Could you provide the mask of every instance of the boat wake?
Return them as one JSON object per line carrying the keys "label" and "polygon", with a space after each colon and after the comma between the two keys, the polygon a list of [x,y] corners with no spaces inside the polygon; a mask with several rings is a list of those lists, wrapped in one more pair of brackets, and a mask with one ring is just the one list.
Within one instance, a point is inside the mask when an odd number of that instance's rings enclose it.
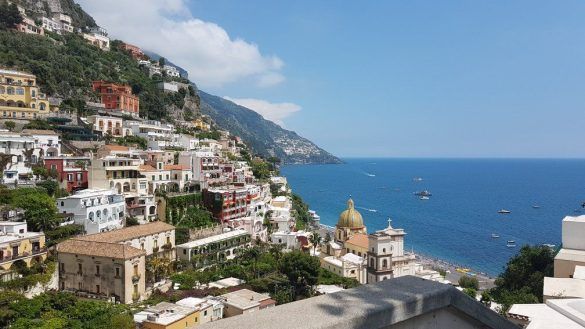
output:
{"label": "boat wake", "polygon": [[371,177],[375,177],[376,175],[371,173],[367,173],[366,171],[365,175]]}
{"label": "boat wake", "polygon": [[375,212],[379,212],[375,209],[373,209],[362,207],[357,207],[357,208],[367,211],[377,213]]}

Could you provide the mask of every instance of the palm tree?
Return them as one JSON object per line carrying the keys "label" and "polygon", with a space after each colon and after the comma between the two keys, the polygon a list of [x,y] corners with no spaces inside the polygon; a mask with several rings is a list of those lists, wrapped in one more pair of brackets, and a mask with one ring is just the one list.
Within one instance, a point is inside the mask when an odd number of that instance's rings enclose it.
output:
{"label": "palm tree", "polygon": [[309,237],[309,241],[313,246],[313,255],[315,255],[316,251],[316,249],[320,244],[322,240],[321,236],[317,232],[313,232]]}

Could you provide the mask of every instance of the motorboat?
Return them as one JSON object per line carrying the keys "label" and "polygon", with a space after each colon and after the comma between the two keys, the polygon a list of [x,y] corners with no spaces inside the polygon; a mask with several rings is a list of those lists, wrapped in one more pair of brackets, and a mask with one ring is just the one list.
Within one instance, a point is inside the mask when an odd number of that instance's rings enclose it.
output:
{"label": "motorboat", "polygon": [[516,242],[513,240],[508,240],[507,243],[507,245],[505,246],[510,247],[516,247]]}
{"label": "motorboat", "polygon": [[533,209],[538,209],[542,207],[539,205],[535,205],[537,204],[533,205],[532,206]]}
{"label": "motorboat", "polygon": [[418,196],[424,196],[429,197],[433,195],[427,190],[425,190],[423,191],[415,192],[414,194]]}
{"label": "motorboat", "polygon": [[504,209],[502,209],[497,212],[500,214],[510,214],[511,212],[511,211]]}
{"label": "motorboat", "polygon": [[412,179],[414,180],[412,181],[419,182],[423,181],[423,178],[420,177],[416,177]]}
{"label": "motorboat", "polygon": [[427,196],[422,196],[421,195],[420,200],[428,200],[431,199]]}
{"label": "motorboat", "polygon": [[498,238],[501,236],[497,235],[499,234],[493,233],[491,235],[492,238]]}

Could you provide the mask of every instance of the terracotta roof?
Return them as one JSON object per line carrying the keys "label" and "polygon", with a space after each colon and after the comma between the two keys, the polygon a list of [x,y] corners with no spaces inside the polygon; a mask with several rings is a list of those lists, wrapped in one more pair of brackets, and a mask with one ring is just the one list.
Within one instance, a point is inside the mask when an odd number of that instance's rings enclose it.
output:
{"label": "terracotta roof", "polygon": [[89,241],[119,243],[137,238],[167,231],[176,229],[175,227],[164,222],[156,221],[145,224],[133,226],[111,231],[93,234],[80,237],[78,239]]}
{"label": "terracotta roof", "polygon": [[156,171],[158,170],[150,165],[140,165],[138,169],[140,171],[144,171],[149,172]]}
{"label": "terracotta roof", "polygon": [[23,134],[27,134],[46,135],[58,135],[55,131],[51,130],[47,130],[29,129],[23,129],[22,132]]}
{"label": "terracotta roof", "polygon": [[81,240],[77,238],[73,238],[65,241],[57,245],[57,253],[63,253],[78,254],[91,256],[104,257],[119,259],[129,259],[145,255],[145,251],[123,244],[118,243],[102,242]]}
{"label": "terracotta roof", "polygon": [[164,168],[164,170],[189,170],[188,166],[184,165],[165,165]]}
{"label": "terracotta roof", "polygon": [[104,145],[103,148],[106,149],[113,151],[128,151],[129,149],[128,147],[119,145],[114,145],[108,144],[110,145]]}
{"label": "terracotta roof", "polygon": [[369,244],[368,239],[368,235],[366,234],[354,234],[345,242],[353,245],[367,249],[368,249]]}

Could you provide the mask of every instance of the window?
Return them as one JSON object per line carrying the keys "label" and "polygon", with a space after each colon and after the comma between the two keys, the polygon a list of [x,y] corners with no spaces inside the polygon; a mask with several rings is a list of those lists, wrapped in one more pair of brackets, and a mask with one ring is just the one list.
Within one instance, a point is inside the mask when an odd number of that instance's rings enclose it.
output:
{"label": "window", "polygon": [[64,272],[65,270],[65,264],[61,262],[59,265],[59,270],[60,272]]}
{"label": "window", "polygon": [[386,253],[386,248],[383,248],[383,253]]}
{"label": "window", "polygon": [[170,237],[166,237],[166,242],[167,244],[171,244]]}
{"label": "window", "polygon": [[142,242],[141,245],[141,249],[144,250],[144,242]]}
{"label": "window", "polygon": [[78,263],[78,274],[82,275],[83,273],[82,268],[82,264],[80,263]]}
{"label": "window", "polygon": [[116,277],[120,277],[120,268],[118,267],[116,267],[115,271],[115,275]]}
{"label": "window", "polygon": [[82,181],[82,173],[77,173],[77,181]]}
{"label": "window", "polygon": [[134,273],[134,275],[138,275],[138,265],[134,265],[133,269]]}
{"label": "window", "polygon": [[73,181],[73,174],[67,174],[67,180],[69,181]]}
{"label": "window", "polygon": [[96,285],[96,294],[100,294],[100,285]]}
{"label": "window", "polygon": [[24,95],[24,89],[22,88],[17,88],[16,90],[16,94],[19,95]]}
{"label": "window", "polygon": [[98,265],[96,265],[96,275],[98,275],[99,277],[100,273],[100,266]]}

